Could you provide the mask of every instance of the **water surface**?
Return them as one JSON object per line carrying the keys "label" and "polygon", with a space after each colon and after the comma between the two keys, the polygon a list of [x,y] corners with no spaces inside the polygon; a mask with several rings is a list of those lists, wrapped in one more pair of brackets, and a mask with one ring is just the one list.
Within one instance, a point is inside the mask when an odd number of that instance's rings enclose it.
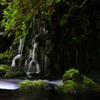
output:
{"label": "water surface", "polygon": [[15,90],[10,90],[0,89],[0,100],[100,100],[100,93],[86,94],[74,95],[70,94],[60,93],[54,90],[48,90],[50,91],[46,90],[48,91],[44,90],[46,91],[42,90],[17,90],[19,89]]}
{"label": "water surface", "polygon": [[[22,90],[18,89],[18,83],[22,81],[21,79],[0,79],[0,100],[100,100],[100,93],[96,93],[80,94],[74,94],[76,95],[68,94],[64,93],[55,91],[52,87],[51,90],[37,90],[21,89]],[[62,80],[51,81],[45,80],[47,83],[53,86],[57,84],[58,83],[60,83],[61,85],[62,81]]]}

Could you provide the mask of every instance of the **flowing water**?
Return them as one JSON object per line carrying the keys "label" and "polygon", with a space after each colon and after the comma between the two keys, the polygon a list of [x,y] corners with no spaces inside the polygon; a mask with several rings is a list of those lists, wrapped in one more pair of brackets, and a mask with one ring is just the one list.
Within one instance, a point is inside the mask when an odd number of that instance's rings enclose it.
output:
{"label": "flowing water", "polygon": [[11,66],[13,67],[17,66],[16,65],[15,61],[19,58],[21,58],[21,54],[16,55],[14,58],[13,58]]}
{"label": "flowing water", "polygon": [[[24,46],[24,40],[22,39],[20,39],[20,43],[18,49],[18,54],[12,59],[12,63],[11,66],[14,67],[16,66],[15,60],[16,62],[16,60],[21,58]],[[20,67],[20,63],[19,61],[19,66],[17,67]],[[12,49],[12,45],[11,48],[9,49]]]}
{"label": "flowing water", "polygon": [[[25,64],[26,74],[29,76],[27,77],[32,77],[30,76],[29,75],[28,73],[37,73],[37,75],[40,71],[40,67],[38,61],[35,59],[37,58],[36,55],[35,50],[36,52],[37,43],[34,43],[33,46],[33,50],[29,50],[29,52],[28,59],[26,59]],[[29,59],[30,61],[28,61]],[[32,60],[30,60],[30,59],[31,59]],[[29,63],[28,64],[28,62],[29,62]]]}
{"label": "flowing water", "polygon": [[[99,97],[100,99],[100,93],[80,94],[76,95],[78,94],[72,95],[73,94],[68,94],[60,92],[55,91],[54,89],[48,90],[35,90],[23,89],[19,90],[18,87],[18,83],[22,81],[21,79],[0,79],[0,100],[100,100]],[[55,84],[59,83],[63,83],[62,82],[61,80],[53,81],[44,80],[48,83],[57,85]]]}

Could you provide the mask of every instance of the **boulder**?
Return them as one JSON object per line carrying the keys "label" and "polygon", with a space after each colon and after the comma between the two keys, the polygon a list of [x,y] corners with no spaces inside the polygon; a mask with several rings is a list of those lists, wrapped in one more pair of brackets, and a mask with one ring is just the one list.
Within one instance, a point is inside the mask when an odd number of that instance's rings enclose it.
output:
{"label": "boulder", "polygon": [[63,84],[58,85],[56,88],[56,90],[58,90],[68,93],[78,93],[93,92],[100,91],[100,86],[96,83],[90,79],[83,75],[78,72],[80,71],[73,69],[71,69],[67,71],[66,72],[63,76],[62,78],[63,80]]}
{"label": "boulder", "polygon": [[36,80],[38,81],[35,80],[31,81],[26,79],[26,80],[23,81],[19,83],[19,89],[23,88],[26,89],[43,89],[41,90],[49,89],[49,87],[47,83],[42,80]]}

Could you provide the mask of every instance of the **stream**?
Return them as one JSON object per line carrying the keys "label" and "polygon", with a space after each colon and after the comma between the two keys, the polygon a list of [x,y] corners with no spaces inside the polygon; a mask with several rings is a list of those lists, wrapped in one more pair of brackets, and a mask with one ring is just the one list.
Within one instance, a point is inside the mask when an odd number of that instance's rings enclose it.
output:
{"label": "stream", "polygon": [[18,83],[22,81],[22,79],[0,79],[0,100],[99,100],[100,97],[100,93],[96,93],[80,94],[75,94],[75,95],[63,93],[62,92],[58,92],[54,90],[54,86],[58,84],[58,83],[61,84],[62,82],[62,80],[58,80],[54,81],[44,80],[46,82],[50,85],[51,89],[49,90],[37,90],[21,89],[22,90],[18,89]]}

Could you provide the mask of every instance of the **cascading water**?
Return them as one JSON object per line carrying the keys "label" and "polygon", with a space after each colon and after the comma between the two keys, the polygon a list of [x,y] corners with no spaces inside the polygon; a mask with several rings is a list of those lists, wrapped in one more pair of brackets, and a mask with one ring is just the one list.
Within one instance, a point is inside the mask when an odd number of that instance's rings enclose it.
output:
{"label": "cascading water", "polygon": [[22,54],[24,45],[24,40],[22,39],[20,39],[20,44],[18,48],[18,54]]}
{"label": "cascading water", "polygon": [[16,55],[14,58],[13,58],[11,66],[14,67],[15,67],[16,63],[15,64],[16,59],[21,58],[21,54]]}
{"label": "cascading water", "polygon": [[[20,39],[20,44],[18,48],[18,55],[17,55],[12,59],[12,63],[11,66],[14,67],[15,67],[16,63],[14,62],[18,59],[21,58],[23,50],[24,44],[24,40]],[[20,63],[19,64],[20,66]]]}
{"label": "cascading water", "polygon": [[[34,43],[33,46],[33,50],[29,50],[29,52],[28,59],[26,59],[25,63],[26,75],[27,73],[28,77],[32,77],[28,74],[32,73],[36,73],[39,74],[40,70],[39,64],[37,60],[35,59],[37,58],[36,55],[35,51],[36,53],[37,43]],[[28,61],[29,59],[30,61]],[[32,60],[30,60],[30,59],[31,59]]]}
{"label": "cascading water", "polygon": [[[24,70],[29,78],[30,76],[31,78],[30,73],[34,73],[39,74],[40,70],[46,73],[44,74],[47,75],[49,71],[49,68],[50,62],[48,54],[50,54],[50,48],[51,42],[50,40],[46,40],[45,42],[45,37],[47,33],[48,35],[48,30],[44,29],[46,28],[40,27],[39,28],[36,24],[36,30],[34,30],[35,28],[35,24],[34,22],[31,26],[32,30],[31,28],[32,33],[31,31],[32,34],[31,34],[33,37],[33,33],[35,35],[33,39],[32,40],[31,44],[29,44],[33,46],[29,46],[27,45],[25,46],[27,51],[26,54],[27,55],[23,55],[25,59],[25,60]],[[16,66],[16,63],[15,63],[17,59],[20,59],[22,55],[24,44],[24,40],[20,39],[20,43],[18,49],[18,55],[17,55],[13,58],[11,66],[14,67]],[[38,34],[36,33],[37,29],[39,29],[39,33]],[[39,43],[40,45],[42,41],[43,43],[44,44],[40,46]],[[40,66],[41,64],[41,68]]]}

